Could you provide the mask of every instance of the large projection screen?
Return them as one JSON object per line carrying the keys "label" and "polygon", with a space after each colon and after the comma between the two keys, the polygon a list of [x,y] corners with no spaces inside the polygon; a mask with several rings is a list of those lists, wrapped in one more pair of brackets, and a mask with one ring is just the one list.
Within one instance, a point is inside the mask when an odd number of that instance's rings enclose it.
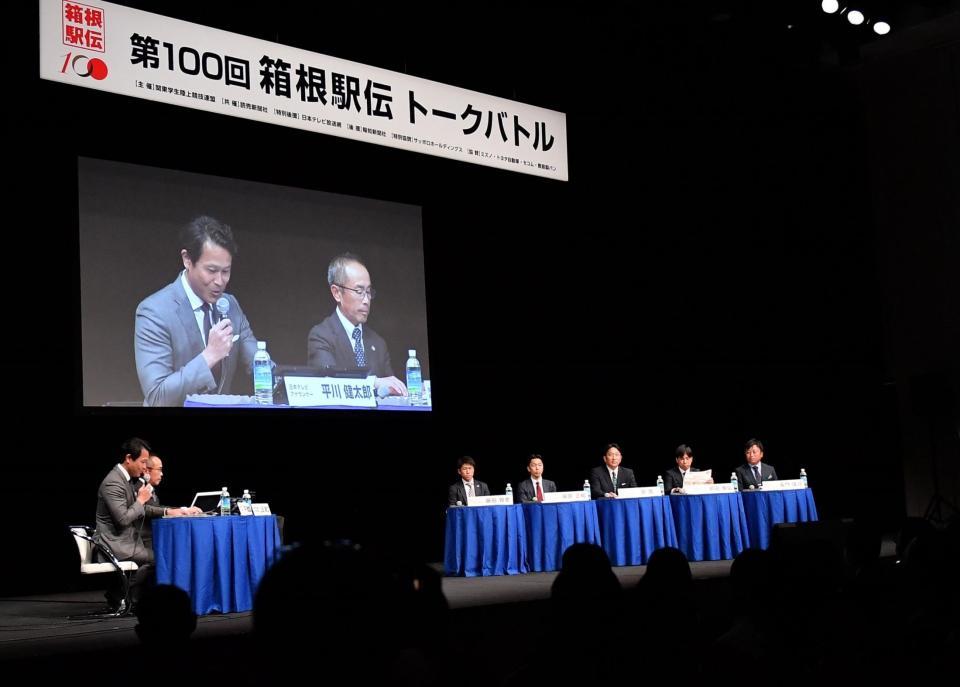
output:
{"label": "large projection screen", "polygon": [[[332,316],[348,346],[347,331],[335,311],[338,306],[328,282],[328,265],[334,257],[348,252],[361,258],[376,292],[373,301],[361,294],[367,320],[361,326],[371,366],[388,353],[393,376],[405,384],[408,351],[414,348],[429,392],[429,366],[421,214],[418,206],[81,157],[78,161],[80,299],[82,359],[82,402],[84,406],[192,405],[182,400],[151,403],[137,361],[146,356],[141,339],[134,340],[138,306],[155,293],[182,285],[181,228],[198,216],[210,216],[231,227],[237,245],[225,291],[240,308],[256,340],[263,340],[279,372],[309,375],[308,333]],[[202,324],[193,333],[181,313],[181,322],[166,322],[150,345],[183,348],[182,337],[203,343]],[[241,365],[238,347],[230,350],[236,359],[229,399],[221,390],[222,405],[242,404],[244,394],[253,403],[252,371]],[[384,410],[429,410],[432,406],[432,395],[411,406],[403,394],[379,394],[377,408]],[[199,350],[177,351],[177,355],[190,357]],[[168,362],[171,370],[178,365],[171,352]],[[379,349],[370,351],[370,339],[379,342]],[[209,401],[216,393],[201,396]]]}

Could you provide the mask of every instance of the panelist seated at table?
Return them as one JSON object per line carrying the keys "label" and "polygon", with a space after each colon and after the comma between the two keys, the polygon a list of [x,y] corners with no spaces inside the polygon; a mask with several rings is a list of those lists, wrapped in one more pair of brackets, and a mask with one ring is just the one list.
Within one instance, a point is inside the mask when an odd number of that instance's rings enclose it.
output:
{"label": "panelist seated at table", "polygon": [[530,478],[524,480],[517,485],[516,498],[519,503],[543,502],[543,493],[557,492],[556,482],[543,478],[544,463],[540,454],[533,454],[529,457],[527,468]]}
{"label": "panelist seated at table", "polygon": [[474,496],[486,496],[491,495],[490,489],[485,483],[474,478],[476,466],[474,459],[469,456],[463,456],[457,460],[459,480],[448,488],[448,506],[468,505],[470,498]]}
{"label": "panelist seated at table", "polygon": [[592,499],[609,498],[616,498],[620,488],[627,487],[636,487],[637,483],[632,470],[621,466],[622,454],[619,444],[611,443],[606,446],[603,458],[604,465],[592,469],[589,474],[589,481]]}
{"label": "panelist seated at table", "polygon": [[[679,493],[683,493],[684,480],[688,472],[700,472],[700,469],[693,467],[693,455],[692,448],[688,445],[682,444],[675,450],[675,455],[676,467],[668,470],[664,475],[664,494]],[[714,479],[710,478],[707,483],[712,484]]]}
{"label": "panelist seated at table", "polygon": [[145,516],[145,521],[138,526],[142,528],[141,535],[146,546],[152,549],[152,528],[151,519],[158,517],[169,517],[199,515],[203,512],[195,506],[187,507],[174,507],[161,505],[157,489],[163,478],[163,460],[152,451],[146,461],[146,471],[141,478],[149,487],[151,494],[150,499],[144,504]]}
{"label": "panelist seated at table", "polygon": [[764,450],[762,442],[757,439],[750,439],[745,446],[745,452],[746,464],[736,468],[736,473],[740,490],[754,489],[761,488],[763,481],[779,479],[773,466],[763,462]]}

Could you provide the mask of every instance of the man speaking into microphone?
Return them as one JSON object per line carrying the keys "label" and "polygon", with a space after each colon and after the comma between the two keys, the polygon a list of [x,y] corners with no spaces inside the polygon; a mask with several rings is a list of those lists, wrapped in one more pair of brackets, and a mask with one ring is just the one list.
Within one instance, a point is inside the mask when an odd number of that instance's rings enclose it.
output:
{"label": "man speaking into microphone", "polygon": [[198,216],[181,230],[179,245],[183,270],[174,282],[144,299],[137,307],[135,322],[135,355],[137,371],[146,406],[182,406],[188,394],[199,393],[234,393],[233,384],[238,373],[249,379],[257,343],[248,321],[235,297],[226,292],[237,247],[231,227],[209,216]]}

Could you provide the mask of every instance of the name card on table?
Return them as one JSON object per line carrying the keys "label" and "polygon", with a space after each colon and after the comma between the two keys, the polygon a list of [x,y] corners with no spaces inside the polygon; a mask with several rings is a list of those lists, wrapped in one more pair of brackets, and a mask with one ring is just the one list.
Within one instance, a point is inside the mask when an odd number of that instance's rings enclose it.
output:
{"label": "name card on table", "polygon": [[248,504],[240,499],[237,504],[239,515],[244,516],[253,516],[253,511],[252,504]]}
{"label": "name card on table", "polygon": [[286,375],[284,381],[289,405],[294,407],[321,406],[377,407],[376,396],[373,386],[374,376],[369,376],[365,379],[351,378],[314,377],[291,376]]}
{"label": "name card on table", "polygon": [[735,493],[738,491],[730,483],[721,483],[719,484],[710,484],[684,485],[682,493],[688,495],[697,495],[721,493]]}
{"label": "name card on table", "polygon": [[512,495],[492,495],[488,496],[475,496],[468,499],[468,506],[472,507],[477,506],[506,505],[513,505],[513,499]]}
{"label": "name card on table", "polygon": [[659,486],[654,486],[652,487],[644,487],[620,488],[617,493],[617,498],[641,498],[658,497],[663,495]]}
{"label": "name card on table", "polygon": [[557,503],[583,501],[590,501],[592,496],[581,489],[576,491],[563,491],[543,493],[543,503]]}
{"label": "name card on table", "polygon": [[762,482],[762,490],[764,491],[787,490],[806,489],[802,479],[790,479],[788,480],[772,480]]}
{"label": "name card on table", "polygon": [[253,515],[258,516],[266,516],[271,515],[270,507],[268,503],[252,503],[251,506]]}

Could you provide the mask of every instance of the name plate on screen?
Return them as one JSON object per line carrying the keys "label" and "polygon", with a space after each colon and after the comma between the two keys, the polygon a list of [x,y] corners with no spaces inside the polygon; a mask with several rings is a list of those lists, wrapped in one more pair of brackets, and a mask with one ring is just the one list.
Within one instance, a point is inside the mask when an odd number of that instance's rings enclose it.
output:
{"label": "name plate on screen", "polygon": [[374,377],[370,376],[364,379],[317,377],[285,376],[284,380],[289,405],[294,407],[323,406],[376,407],[376,396],[373,386]]}
{"label": "name plate on screen", "polygon": [[703,484],[684,486],[683,493],[690,495],[697,495],[723,493],[735,493],[738,491],[730,483],[721,483],[719,484]]}
{"label": "name plate on screen", "polygon": [[620,488],[617,493],[617,498],[645,498],[662,496],[661,491],[659,486],[654,486],[652,487],[644,487]]}
{"label": "name plate on screen", "polygon": [[557,503],[581,501],[590,501],[592,496],[581,489],[576,491],[567,491],[549,492],[543,494],[543,503]]}
{"label": "name plate on screen", "polygon": [[468,499],[468,507],[478,506],[505,505],[513,505],[513,499],[512,495],[492,495],[488,496],[476,496]]}
{"label": "name plate on screen", "polygon": [[793,490],[806,488],[802,480],[803,479],[791,479],[789,480],[774,480],[764,481],[762,484],[762,490],[766,491],[785,490]]}
{"label": "name plate on screen", "polygon": [[255,516],[264,516],[271,515],[270,507],[268,503],[251,503],[252,514]]}

